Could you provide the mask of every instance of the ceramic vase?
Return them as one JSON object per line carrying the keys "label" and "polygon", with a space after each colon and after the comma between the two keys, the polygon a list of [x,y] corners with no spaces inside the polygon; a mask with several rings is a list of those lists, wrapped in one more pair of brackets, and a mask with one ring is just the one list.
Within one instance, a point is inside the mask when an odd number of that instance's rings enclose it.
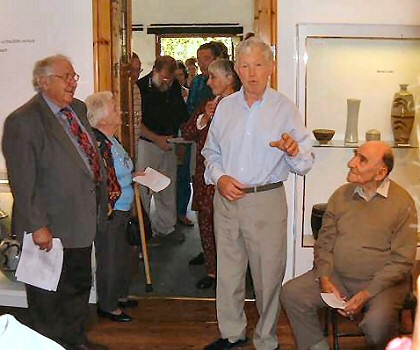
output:
{"label": "ceramic vase", "polygon": [[358,143],[358,120],[359,110],[361,101],[360,99],[349,98],[347,101],[347,120],[345,136],[345,143]]}
{"label": "ceramic vase", "polygon": [[391,114],[391,120],[394,139],[396,144],[408,144],[413,127],[415,115],[413,95],[407,90],[407,84],[400,84],[400,91],[395,94],[393,100]]}

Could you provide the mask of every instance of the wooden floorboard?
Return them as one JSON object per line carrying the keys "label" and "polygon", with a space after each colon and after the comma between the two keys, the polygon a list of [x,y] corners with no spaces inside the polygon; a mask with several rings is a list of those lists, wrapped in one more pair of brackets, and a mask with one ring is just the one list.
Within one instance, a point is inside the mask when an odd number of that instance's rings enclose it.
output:
{"label": "wooden floorboard", "polygon": [[[95,306],[91,305],[91,313],[88,336],[93,341],[107,345],[112,350],[165,350],[202,349],[206,344],[219,337],[217,326],[214,301],[204,300],[179,300],[155,298],[145,298],[139,300],[141,305],[126,312],[133,316],[133,321],[128,323],[118,323],[96,317]],[[282,350],[296,349],[290,326],[285,315],[282,312],[278,326],[279,343]],[[248,334],[252,337],[252,332],[257,320],[257,311],[253,302],[247,302],[245,307],[248,319]],[[364,338],[345,338],[340,341],[342,350],[355,349],[365,349]],[[0,308],[0,314],[10,313],[24,323],[28,322],[26,309],[8,308]],[[243,350],[255,349],[251,343]],[[408,322],[404,316],[404,322]]]}

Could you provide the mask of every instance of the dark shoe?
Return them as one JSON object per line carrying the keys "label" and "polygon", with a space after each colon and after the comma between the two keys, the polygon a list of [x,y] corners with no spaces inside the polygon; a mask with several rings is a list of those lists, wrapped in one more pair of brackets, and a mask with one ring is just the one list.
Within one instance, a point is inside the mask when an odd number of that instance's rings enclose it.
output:
{"label": "dark shoe", "polygon": [[86,343],[76,346],[70,348],[68,349],[75,350],[109,350],[109,348],[107,346],[99,344],[96,344],[89,341],[86,341]]}
{"label": "dark shoe", "polygon": [[193,227],[194,225],[194,223],[185,216],[179,216],[178,218],[178,222],[188,227]]}
{"label": "dark shoe", "polygon": [[120,313],[122,314],[114,314],[110,312],[107,312],[99,308],[98,307],[97,312],[98,316],[102,318],[106,318],[116,322],[128,322],[132,320],[131,316],[128,315],[123,312]]}
{"label": "dark shoe", "polygon": [[223,350],[236,348],[240,348],[246,344],[249,338],[241,339],[233,343],[229,342],[228,338],[222,339],[224,338],[219,338],[219,339],[210,344],[205,347],[204,346],[204,350]]}
{"label": "dark shoe", "polygon": [[138,302],[137,300],[129,299],[125,301],[119,301],[118,303],[118,307],[123,308],[132,308],[137,307],[139,303]]}
{"label": "dark shoe", "polygon": [[165,236],[163,239],[168,242],[172,242],[177,244],[181,244],[185,242],[186,238],[185,234],[177,230],[174,230],[173,232]]}
{"label": "dark shoe", "polygon": [[196,288],[201,289],[207,289],[212,287],[215,283],[215,278],[210,276],[205,276],[205,277],[199,280],[196,285]]}
{"label": "dark shoe", "polygon": [[205,263],[205,260],[203,252],[201,252],[195,257],[189,261],[189,265],[201,265]]}

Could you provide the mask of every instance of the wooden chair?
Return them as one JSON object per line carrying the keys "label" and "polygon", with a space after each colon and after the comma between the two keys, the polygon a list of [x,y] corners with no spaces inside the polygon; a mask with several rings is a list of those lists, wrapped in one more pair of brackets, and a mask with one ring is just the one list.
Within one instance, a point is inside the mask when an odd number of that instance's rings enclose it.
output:
{"label": "wooden chair", "polygon": [[[336,309],[326,308],[325,318],[324,331],[325,336],[328,336],[329,330],[329,323],[331,322],[332,335],[333,339],[333,350],[339,350],[339,339],[342,337],[359,337],[364,336],[363,332],[359,329],[358,331],[348,331],[340,330],[340,318],[343,319],[344,317],[338,313]],[[414,292],[410,292],[407,296],[405,300],[402,308],[398,314],[398,329],[399,335],[412,333],[403,329],[402,315],[405,310],[410,311],[412,326],[414,326],[415,315],[416,311],[417,303],[417,298]]]}

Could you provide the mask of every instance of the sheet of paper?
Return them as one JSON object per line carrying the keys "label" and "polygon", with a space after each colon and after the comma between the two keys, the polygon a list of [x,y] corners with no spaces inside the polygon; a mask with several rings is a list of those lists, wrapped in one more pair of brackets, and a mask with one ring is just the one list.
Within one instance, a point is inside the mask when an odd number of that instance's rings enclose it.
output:
{"label": "sheet of paper", "polygon": [[146,174],[142,176],[137,176],[133,178],[133,180],[149,188],[153,191],[155,192],[159,192],[168,187],[171,182],[170,178],[153,169],[149,167],[147,167],[144,172]]}
{"label": "sheet of paper", "polygon": [[61,274],[63,261],[63,246],[59,238],[53,238],[53,244],[52,249],[48,252],[38,249],[40,248],[33,243],[32,234],[25,234],[24,237],[22,250],[18,266],[16,272],[16,276],[17,280],[49,291],[56,291]]}
{"label": "sheet of paper", "polygon": [[181,137],[177,137],[175,138],[169,138],[167,141],[167,142],[177,144],[188,144],[193,142],[194,141],[185,140],[185,139]]}
{"label": "sheet of paper", "polygon": [[342,309],[344,309],[346,302],[343,300],[339,298],[333,293],[321,293],[321,296],[324,302],[329,306],[333,308]]}

